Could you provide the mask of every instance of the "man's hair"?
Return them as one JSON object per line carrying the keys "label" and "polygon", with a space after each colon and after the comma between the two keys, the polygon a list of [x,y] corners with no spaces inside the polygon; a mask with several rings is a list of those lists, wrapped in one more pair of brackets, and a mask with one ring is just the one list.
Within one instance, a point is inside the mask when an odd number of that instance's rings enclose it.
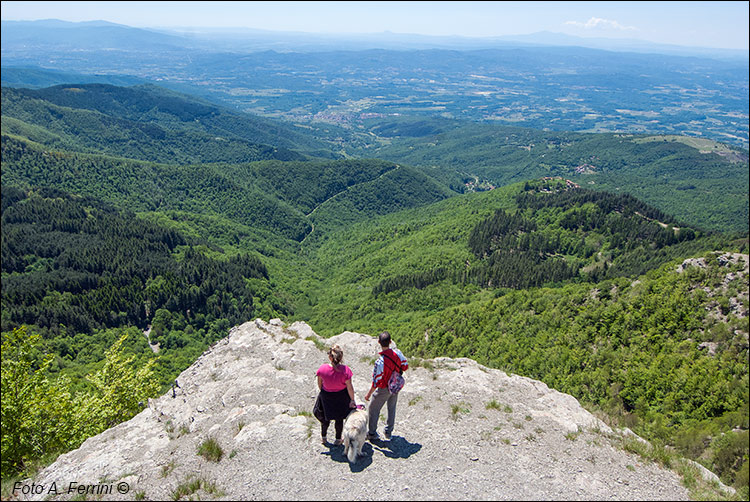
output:
{"label": "man's hair", "polygon": [[378,340],[381,347],[389,347],[391,342],[391,336],[389,332],[387,331],[383,331],[385,332],[380,333],[378,337]]}

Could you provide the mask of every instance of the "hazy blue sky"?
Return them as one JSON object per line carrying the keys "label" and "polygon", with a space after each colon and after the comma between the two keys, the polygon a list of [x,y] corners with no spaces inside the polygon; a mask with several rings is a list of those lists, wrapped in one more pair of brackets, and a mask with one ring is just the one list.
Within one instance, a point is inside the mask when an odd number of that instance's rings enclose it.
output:
{"label": "hazy blue sky", "polygon": [[458,35],[474,37],[515,35],[546,31],[589,37],[628,38],[688,46],[748,49],[748,2],[532,2],[220,2],[40,2],[2,1],[2,20],[17,20],[59,19],[69,21],[103,20],[138,27],[239,27],[283,31],[300,31],[314,33],[373,33],[385,31],[431,35]]}

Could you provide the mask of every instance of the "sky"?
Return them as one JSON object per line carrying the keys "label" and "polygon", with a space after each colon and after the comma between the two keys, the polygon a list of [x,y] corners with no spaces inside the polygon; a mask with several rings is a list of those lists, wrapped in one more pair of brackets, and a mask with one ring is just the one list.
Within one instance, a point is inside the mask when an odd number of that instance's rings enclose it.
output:
{"label": "sky", "polygon": [[74,22],[100,20],[137,27],[152,28],[197,27],[250,28],[277,31],[342,34],[391,32],[430,35],[452,35],[475,37],[522,35],[545,31],[585,37],[623,38],[686,46],[748,50],[749,12],[747,1],[723,2],[685,2],[681,1],[613,2],[475,2],[471,1],[453,2],[227,2],[220,1],[144,2],[48,2],[2,1],[2,20],[24,20],[57,19]]}

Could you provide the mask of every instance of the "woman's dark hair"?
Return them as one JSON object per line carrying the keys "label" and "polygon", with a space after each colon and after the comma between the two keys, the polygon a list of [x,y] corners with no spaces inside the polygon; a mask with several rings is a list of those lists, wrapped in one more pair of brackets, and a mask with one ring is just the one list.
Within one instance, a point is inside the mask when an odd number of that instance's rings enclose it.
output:
{"label": "woman's dark hair", "polygon": [[391,336],[389,332],[387,331],[383,331],[385,332],[380,333],[378,337],[378,340],[381,347],[389,347],[391,342]]}
{"label": "woman's dark hair", "polygon": [[339,365],[343,359],[343,350],[338,345],[334,345],[328,350],[328,355],[331,356],[334,366]]}

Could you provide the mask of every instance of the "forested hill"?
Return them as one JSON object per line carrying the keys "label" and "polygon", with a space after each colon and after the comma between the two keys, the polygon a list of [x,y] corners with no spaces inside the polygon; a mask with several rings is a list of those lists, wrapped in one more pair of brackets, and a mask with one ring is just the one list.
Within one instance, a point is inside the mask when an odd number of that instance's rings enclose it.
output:
{"label": "forested hill", "polygon": [[[28,188],[51,187],[95,198],[137,211],[162,210],[177,210],[218,213],[232,219],[276,231],[288,237],[301,239],[310,228],[303,214],[283,202],[264,193],[255,187],[239,184],[221,173],[221,167],[204,165],[176,166],[90,154],[51,151],[37,144],[2,135],[2,168],[3,186],[10,185]],[[248,184],[255,180],[249,179]]]}
{"label": "forested hill", "polygon": [[51,147],[88,152],[100,152],[123,157],[167,163],[239,162],[268,159],[292,160],[305,158],[303,154],[329,158],[333,157],[330,145],[289,125],[251,115],[237,113],[197,99],[152,85],[121,87],[104,84],[74,84],[33,90],[2,88],[3,132],[22,136]]}
{"label": "forested hill", "polygon": [[746,250],[746,235],[735,236],[703,231],[685,224],[630,196],[589,190],[562,179],[541,179],[478,193],[467,194],[355,224],[329,233],[326,242],[304,249],[311,262],[320,264],[323,275],[320,282],[312,287],[311,318],[321,331],[327,334],[346,329],[372,332],[382,323],[399,325],[436,311],[505,291],[543,286],[558,287],[567,283],[595,283],[620,277],[636,278],[671,261],[688,258],[718,249]]}
{"label": "forested hill", "polygon": [[[11,185],[29,188],[40,187],[54,187],[77,194],[90,196],[136,211],[186,211],[196,214],[215,214],[241,224],[275,232],[285,238],[300,241],[311,232],[313,219],[323,217],[336,226],[372,216],[439,200],[456,194],[435,180],[416,170],[377,160],[339,160],[296,162],[265,161],[239,164],[199,164],[183,166],[168,165],[99,155],[52,151],[25,140],[2,135],[2,168],[3,186]],[[340,221],[329,207],[335,198],[337,204],[345,205],[337,214],[346,211],[346,218]],[[319,214],[312,214],[316,207],[331,200]]]}
{"label": "forested hill", "polygon": [[749,207],[750,175],[747,150],[703,139],[680,136],[597,133],[554,132],[486,123],[471,123],[440,118],[416,117],[389,118],[367,120],[368,130],[382,138],[382,143],[367,149],[353,149],[352,154],[361,153],[415,166],[437,166],[454,169],[466,174],[469,181],[485,181],[485,185],[501,186],[544,176],[562,176],[589,188],[613,192],[626,192],[664,212],[703,228],[726,231],[746,231],[750,222]]}
{"label": "forested hill", "polygon": [[[22,190],[2,185],[2,331],[6,333],[25,324],[44,336],[56,355],[55,370],[80,369],[100,361],[104,351],[120,335],[110,329],[151,328],[150,341],[163,349],[157,371],[162,384],[200,353],[207,344],[222,337],[230,325],[262,312],[284,311],[269,284],[269,274],[265,265],[255,254],[227,256],[214,246],[210,254],[204,241],[185,236],[173,229],[139,219],[130,211],[122,211],[94,199],[72,195],[55,189]],[[131,347],[142,347],[142,336],[138,335],[127,344]]]}

